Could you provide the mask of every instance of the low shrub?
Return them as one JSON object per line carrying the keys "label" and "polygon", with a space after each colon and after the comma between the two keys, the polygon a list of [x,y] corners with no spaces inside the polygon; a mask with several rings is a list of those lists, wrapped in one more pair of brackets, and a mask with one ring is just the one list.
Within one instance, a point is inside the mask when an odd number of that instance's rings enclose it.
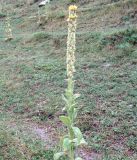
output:
{"label": "low shrub", "polygon": [[36,32],[38,33],[34,33],[34,35],[32,37],[31,41],[43,41],[45,39],[49,38],[50,35],[48,33],[44,32]]}
{"label": "low shrub", "polygon": [[0,18],[2,18],[6,17],[6,14],[2,13],[0,13]]}
{"label": "low shrub", "polygon": [[103,37],[101,40],[101,45],[103,46],[107,46],[109,45],[114,47],[121,44],[128,43],[131,45],[136,45],[137,43],[137,29],[133,28],[132,29],[128,29],[114,33],[111,34]]}
{"label": "low shrub", "polygon": [[28,150],[23,144],[19,143],[19,140],[11,135],[11,134],[8,133],[4,130],[0,129],[0,158],[1,160],[6,159],[12,159],[14,156],[14,159],[20,159],[24,160],[28,159],[24,156],[24,153],[27,153],[27,149]]}

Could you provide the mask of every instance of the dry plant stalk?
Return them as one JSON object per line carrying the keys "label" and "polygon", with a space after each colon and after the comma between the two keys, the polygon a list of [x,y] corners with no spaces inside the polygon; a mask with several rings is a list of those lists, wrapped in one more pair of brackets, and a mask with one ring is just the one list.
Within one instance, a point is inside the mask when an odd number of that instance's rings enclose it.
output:
{"label": "dry plant stalk", "polygon": [[38,11],[37,15],[38,21],[37,22],[39,26],[41,23],[41,16],[39,7],[38,6]]}
{"label": "dry plant stalk", "polygon": [[5,22],[5,27],[6,37],[5,41],[9,41],[13,39],[12,28],[11,26],[9,14],[7,13],[6,19]]}

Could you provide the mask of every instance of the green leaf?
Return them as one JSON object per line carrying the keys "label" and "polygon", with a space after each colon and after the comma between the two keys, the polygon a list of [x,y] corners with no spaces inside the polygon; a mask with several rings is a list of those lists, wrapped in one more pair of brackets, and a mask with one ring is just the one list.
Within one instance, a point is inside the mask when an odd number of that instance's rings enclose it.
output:
{"label": "green leaf", "polygon": [[66,103],[68,106],[68,101],[66,97],[63,95],[62,94],[62,98]]}
{"label": "green leaf", "polygon": [[87,143],[83,137],[80,142],[80,145],[87,145]]}
{"label": "green leaf", "polygon": [[65,116],[60,116],[59,118],[66,126],[70,126],[71,125],[71,121],[69,117]]}
{"label": "green leaf", "polygon": [[64,155],[64,152],[60,152],[55,154],[54,155],[54,160],[58,160],[60,157]]}
{"label": "green leaf", "polygon": [[78,138],[76,138],[72,141],[74,142],[76,147],[80,146],[81,145],[87,145],[87,143],[83,137],[80,141]]}
{"label": "green leaf", "polygon": [[69,150],[71,146],[71,142],[69,138],[64,138],[63,143],[63,148],[64,152],[68,151]]}
{"label": "green leaf", "polygon": [[75,120],[77,116],[77,110],[78,109],[74,108],[74,111],[73,116]]}
{"label": "green leaf", "polygon": [[78,157],[74,160],[84,160],[80,157]]}
{"label": "green leaf", "polygon": [[87,144],[83,137],[83,136],[79,128],[77,127],[71,127],[73,128],[73,132],[74,132],[76,138],[72,141],[74,141],[76,146],[78,146],[84,144],[86,145]]}
{"label": "green leaf", "polygon": [[75,135],[80,141],[83,137],[83,136],[79,128],[77,127],[72,127]]}

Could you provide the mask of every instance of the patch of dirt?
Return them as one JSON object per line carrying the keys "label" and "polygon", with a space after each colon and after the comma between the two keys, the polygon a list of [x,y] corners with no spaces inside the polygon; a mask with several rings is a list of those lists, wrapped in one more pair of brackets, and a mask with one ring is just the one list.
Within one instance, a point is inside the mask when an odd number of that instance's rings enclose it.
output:
{"label": "patch of dirt", "polygon": [[[65,130],[62,124],[57,120],[56,119],[54,123],[46,122],[42,124],[41,122],[41,124],[33,122],[29,119],[21,122],[11,121],[13,122],[6,122],[7,128],[11,130],[16,132],[17,134],[15,135],[20,137],[20,133],[24,135],[29,135],[30,137],[31,138],[35,140],[37,139],[41,141],[45,144],[46,149],[50,149],[56,146],[59,142],[60,133],[61,134],[63,134],[64,130]],[[102,155],[98,153],[94,152],[94,151],[87,147],[83,147],[79,149],[78,148],[77,154],[83,158],[85,160],[101,160]]]}
{"label": "patch of dirt", "polygon": [[57,134],[55,130],[55,128],[51,128],[49,125],[47,128],[35,127],[33,129],[34,134],[38,137],[37,138],[44,142],[46,144],[46,148],[50,148],[54,147],[57,143],[58,139]]}
{"label": "patch of dirt", "polygon": [[93,151],[88,148],[80,148],[78,151],[78,153],[81,157],[82,158],[85,160],[102,160],[102,155]]}

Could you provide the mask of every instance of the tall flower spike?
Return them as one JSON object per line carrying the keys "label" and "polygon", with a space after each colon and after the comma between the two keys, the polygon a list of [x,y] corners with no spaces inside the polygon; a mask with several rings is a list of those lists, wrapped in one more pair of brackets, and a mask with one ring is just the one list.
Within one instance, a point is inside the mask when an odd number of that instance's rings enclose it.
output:
{"label": "tall flower spike", "polygon": [[6,37],[5,41],[12,40],[13,39],[12,30],[10,22],[10,18],[8,14],[7,15],[5,23],[5,27]]}
{"label": "tall flower spike", "polygon": [[40,26],[41,22],[41,16],[39,6],[38,8],[38,13],[37,17],[38,15],[38,20],[37,22]]}
{"label": "tall flower spike", "polygon": [[77,97],[74,93],[74,80],[73,76],[75,71],[75,63],[76,37],[75,38],[76,32],[76,21],[77,17],[76,13],[77,7],[74,5],[73,5],[69,7],[69,16],[67,22],[68,20],[68,28],[67,47],[67,56],[66,60],[67,66],[67,79],[68,77],[67,83],[68,83],[65,96],[63,96],[63,98],[66,104],[66,106],[65,108],[67,112],[67,115],[65,116],[60,116],[60,120],[64,123],[63,124],[67,126],[68,132],[67,134],[62,141],[62,151],[54,155],[54,160],[57,160],[64,155],[68,157],[69,159],[70,160],[83,160],[79,157],[76,157],[76,151],[77,147],[83,144],[87,144],[86,143],[80,130],[78,127],[75,127],[75,121],[77,116],[77,112],[76,103],[75,101],[78,96]]}
{"label": "tall flower spike", "polygon": [[74,56],[75,52],[76,39],[75,35],[76,29],[76,22],[77,14],[76,16],[77,6],[73,5],[72,4],[69,8],[69,16],[67,22],[68,20],[68,32],[67,47],[67,74],[68,78],[73,78],[73,74],[75,71],[74,62],[75,64],[75,54]]}

